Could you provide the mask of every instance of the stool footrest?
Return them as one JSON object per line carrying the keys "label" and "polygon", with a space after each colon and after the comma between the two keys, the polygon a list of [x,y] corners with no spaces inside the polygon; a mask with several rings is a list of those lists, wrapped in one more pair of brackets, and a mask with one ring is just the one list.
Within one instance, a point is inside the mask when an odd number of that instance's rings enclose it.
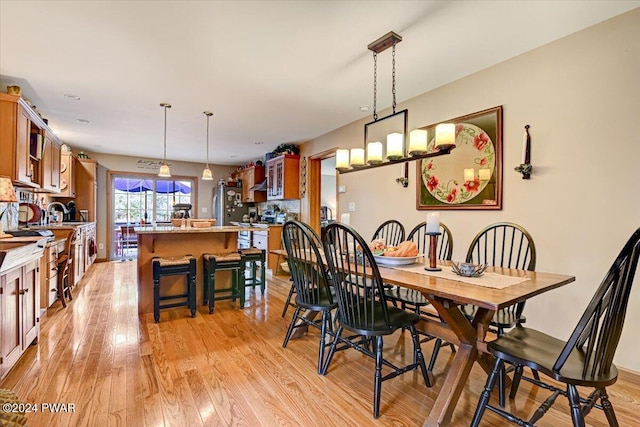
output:
{"label": "stool footrest", "polygon": [[181,302],[177,303],[163,304],[159,306],[160,309],[169,308],[182,307],[186,306],[189,307],[191,303],[187,302]]}
{"label": "stool footrest", "polygon": [[188,298],[189,296],[189,294],[184,294],[180,295],[174,295],[162,296],[158,299],[162,301],[164,300],[168,300],[182,298]]}

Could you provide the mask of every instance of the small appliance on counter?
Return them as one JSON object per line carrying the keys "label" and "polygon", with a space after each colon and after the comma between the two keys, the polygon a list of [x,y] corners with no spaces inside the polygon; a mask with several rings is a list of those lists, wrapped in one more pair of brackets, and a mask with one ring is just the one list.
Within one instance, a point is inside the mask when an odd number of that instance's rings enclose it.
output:
{"label": "small appliance on counter", "polygon": [[269,210],[264,210],[262,213],[262,218],[263,222],[270,224],[275,224],[276,222],[276,211],[272,210],[267,209]]}
{"label": "small appliance on counter", "polygon": [[66,222],[72,222],[76,221],[76,205],[75,201],[72,200],[67,203],[67,211],[68,212],[64,213],[64,217],[63,221]]}
{"label": "small appliance on counter", "polygon": [[181,203],[183,204],[175,204],[173,207],[174,211],[172,215],[172,218],[180,219],[185,218],[183,219],[187,219],[191,218],[190,212],[192,208],[192,204]]}

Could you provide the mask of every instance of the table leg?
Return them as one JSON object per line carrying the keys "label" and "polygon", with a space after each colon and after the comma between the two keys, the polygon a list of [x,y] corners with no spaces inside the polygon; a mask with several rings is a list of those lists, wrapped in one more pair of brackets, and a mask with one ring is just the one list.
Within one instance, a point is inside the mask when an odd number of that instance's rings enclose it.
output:
{"label": "table leg", "polygon": [[466,383],[474,362],[482,360],[481,365],[485,368],[486,360],[479,359],[476,340],[484,340],[488,326],[493,314],[490,310],[480,309],[473,322],[469,322],[453,301],[440,299],[431,295],[425,295],[443,319],[460,340],[459,348],[451,365],[436,401],[423,425],[428,426],[442,426],[449,425],[453,412]]}

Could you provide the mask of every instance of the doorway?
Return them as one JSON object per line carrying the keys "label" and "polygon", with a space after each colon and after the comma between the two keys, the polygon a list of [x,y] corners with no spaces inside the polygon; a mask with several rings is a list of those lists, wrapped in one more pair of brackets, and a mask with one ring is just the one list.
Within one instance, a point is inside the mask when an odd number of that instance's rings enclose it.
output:
{"label": "doorway", "polygon": [[338,189],[339,179],[335,169],[335,150],[332,150],[309,157],[307,176],[309,184],[308,192],[309,212],[309,216],[308,223],[320,234],[322,234],[322,229],[331,222],[336,221],[339,209]]}

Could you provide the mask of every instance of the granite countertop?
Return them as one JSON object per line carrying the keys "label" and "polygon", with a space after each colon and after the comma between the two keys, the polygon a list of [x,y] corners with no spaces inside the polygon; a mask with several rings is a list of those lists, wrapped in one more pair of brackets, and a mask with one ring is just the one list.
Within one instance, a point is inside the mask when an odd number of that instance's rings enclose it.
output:
{"label": "granite countertop", "polygon": [[25,236],[23,237],[17,237],[0,239],[0,273],[6,271],[42,256],[46,244],[48,239],[41,236]]}
{"label": "granite countertop", "polygon": [[52,224],[41,226],[29,226],[28,228],[36,230],[53,229],[74,229],[78,227],[94,224],[96,224],[95,220],[88,222],[65,222],[58,224]]}
{"label": "granite countertop", "polygon": [[137,234],[178,234],[201,233],[230,233],[242,231],[254,231],[255,228],[248,226],[227,226],[197,227],[190,227],[183,229],[179,227],[169,226],[157,226],[155,227],[137,227],[134,229]]}

